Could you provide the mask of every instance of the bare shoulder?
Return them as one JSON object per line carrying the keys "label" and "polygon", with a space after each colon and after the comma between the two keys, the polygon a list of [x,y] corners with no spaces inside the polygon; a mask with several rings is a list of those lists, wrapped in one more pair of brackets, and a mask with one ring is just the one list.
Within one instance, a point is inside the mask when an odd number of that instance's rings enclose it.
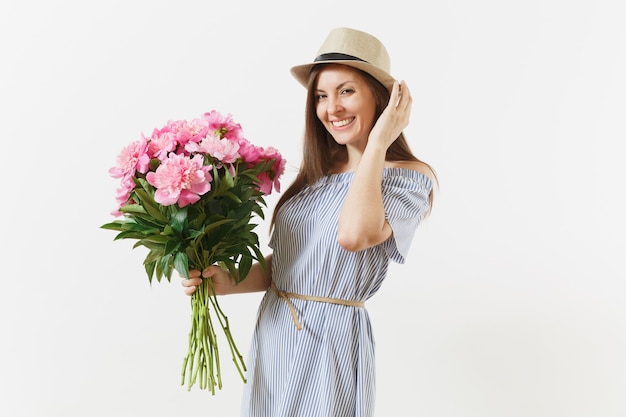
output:
{"label": "bare shoulder", "polygon": [[421,173],[425,175],[434,181],[435,179],[435,175],[433,171],[429,165],[423,162],[419,161],[388,161],[386,165],[387,167],[396,168],[404,168],[413,170]]}

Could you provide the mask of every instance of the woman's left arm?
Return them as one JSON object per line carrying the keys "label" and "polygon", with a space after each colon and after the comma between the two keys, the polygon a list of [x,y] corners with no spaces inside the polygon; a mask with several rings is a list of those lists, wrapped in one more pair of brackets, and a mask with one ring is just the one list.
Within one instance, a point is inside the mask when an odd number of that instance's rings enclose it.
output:
{"label": "woman's left arm", "polygon": [[396,81],[392,89],[389,103],[370,132],[368,142],[360,160],[340,213],[338,225],[338,242],[345,249],[349,251],[359,251],[374,246],[387,240],[392,234],[391,227],[385,218],[381,185],[386,152],[389,147],[399,136],[409,122],[412,100],[408,89],[405,84]]}

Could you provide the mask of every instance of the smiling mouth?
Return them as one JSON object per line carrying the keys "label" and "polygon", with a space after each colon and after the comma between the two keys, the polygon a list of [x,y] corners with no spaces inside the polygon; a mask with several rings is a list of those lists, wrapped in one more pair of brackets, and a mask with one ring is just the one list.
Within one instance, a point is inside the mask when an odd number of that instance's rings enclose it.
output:
{"label": "smiling mouth", "polygon": [[345,119],[331,122],[334,127],[339,127],[337,128],[343,127],[351,123],[354,119],[355,118],[348,118],[350,119]]}

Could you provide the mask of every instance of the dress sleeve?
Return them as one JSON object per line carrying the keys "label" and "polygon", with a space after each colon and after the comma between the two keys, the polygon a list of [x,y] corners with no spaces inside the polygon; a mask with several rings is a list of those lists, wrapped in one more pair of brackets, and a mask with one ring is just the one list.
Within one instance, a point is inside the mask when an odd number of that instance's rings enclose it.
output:
{"label": "dress sleeve", "polygon": [[382,195],[386,218],[393,231],[393,235],[382,244],[390,259],[398,263],[404,263],[416,230],[429,208],[429,194],[432,188],[432,182],[429,177],[416,171],[403,169],[401,174],[395,174],[384,177],[382,183]]}

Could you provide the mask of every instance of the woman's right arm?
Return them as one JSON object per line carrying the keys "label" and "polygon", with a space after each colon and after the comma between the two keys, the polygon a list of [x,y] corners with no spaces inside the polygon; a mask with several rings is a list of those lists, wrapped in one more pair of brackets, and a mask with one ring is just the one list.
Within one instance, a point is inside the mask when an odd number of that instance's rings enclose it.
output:
{"label": "woman's right arm", "polygon": [[254,263],[244,280],[237,284],[229,272],[216,265],[212,265],[208,267],[201,273],[197,270],[189,270],[189,279],[183,278],[182,284],[186,295],[192,295],[201,283],[203,278],[211,278],[217,295],[265,291],[270,287],[272,275],[271,272],[272,255],[265,256],[266,270],[263,269],[260,263]]}

